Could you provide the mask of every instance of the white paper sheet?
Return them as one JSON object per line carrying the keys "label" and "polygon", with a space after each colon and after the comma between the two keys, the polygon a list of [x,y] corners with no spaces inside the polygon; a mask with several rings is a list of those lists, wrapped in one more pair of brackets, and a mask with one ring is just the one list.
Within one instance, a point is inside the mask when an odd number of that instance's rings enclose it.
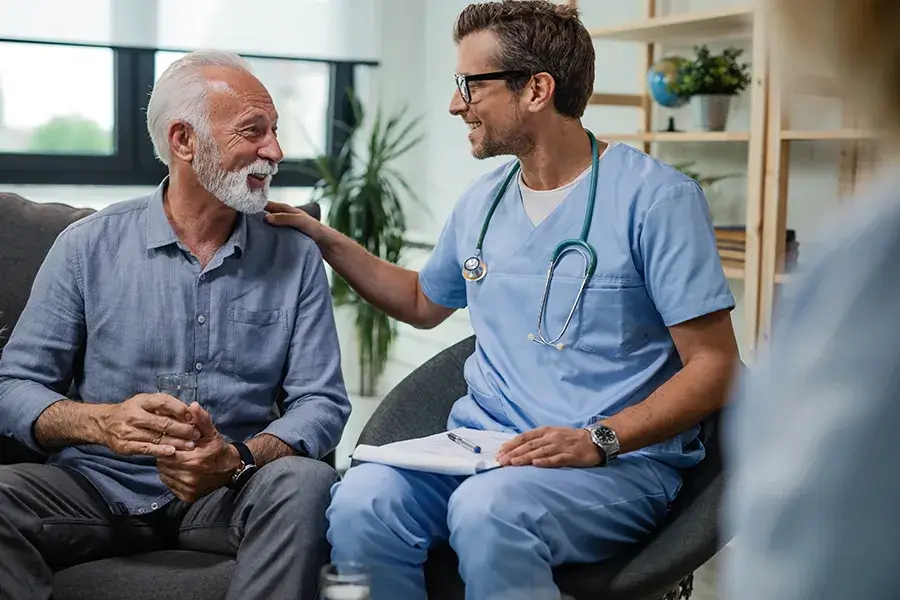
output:
{"label": "white paper sheet", "polygon": [[495,457],[503,443],[512,438],[517,434],[459,428],[451,431],[481,447],[481,453],[475,453],[451,440],[446,432],[425,437],[379,446],[360,445],[354,451],[353,458],[358,461],[379,463],[401,468],[450,475],[472,475],[479,472],[499,467]]}

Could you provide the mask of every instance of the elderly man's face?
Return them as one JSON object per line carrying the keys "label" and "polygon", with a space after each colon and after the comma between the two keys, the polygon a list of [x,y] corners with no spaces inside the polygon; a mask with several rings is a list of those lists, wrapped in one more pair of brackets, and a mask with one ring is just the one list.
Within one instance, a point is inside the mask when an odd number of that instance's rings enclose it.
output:
{"label": "elderly man's face", "polygon": [[219,69],[208,72],[216,88],[209,95],[210,122],[212,139],[200,138],[194,160],[193,166],[198,182],[224,203],[241,212],[254,213],[262,211],[266,205],[271,178],[277,171],[277,165],[284,157],[277,139],[277,113],[270,95],[262,84],[251,74],[235,70]]}

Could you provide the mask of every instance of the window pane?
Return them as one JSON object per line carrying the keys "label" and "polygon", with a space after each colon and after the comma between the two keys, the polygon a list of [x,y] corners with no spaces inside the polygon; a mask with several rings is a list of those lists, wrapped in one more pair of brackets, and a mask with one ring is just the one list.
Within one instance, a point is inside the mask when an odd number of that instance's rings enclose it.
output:
{"label": "window pane", "polygon": [[[279,115],[278,128],[278,137],[286,159],[303,159],[327,152],[330,69],[329,64],[281,59],[255,59],[247,59],[254,73],[267,88],[272,97]],[[166,52],[156,52],[156,78],[160,76],[165,69],[184,53]]]}
{"label": "window pane", "polygon": [[21,43],[0,43],[0,152],[78,155],[111,155],[115,150],[114,121],[114,78],[113,51],[106,48],[71,47]]}

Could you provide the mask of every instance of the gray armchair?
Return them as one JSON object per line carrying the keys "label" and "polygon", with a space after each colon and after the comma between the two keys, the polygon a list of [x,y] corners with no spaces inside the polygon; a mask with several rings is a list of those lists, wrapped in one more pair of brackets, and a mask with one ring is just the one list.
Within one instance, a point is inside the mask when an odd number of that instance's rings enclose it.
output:
{"label": "gray armchair", "polygon": [[[614,560],[599,564],[566,565],[556,570],[556,581],[563,592],[578,600],[675,600],[689,597],[692,590],[692,573],[721,549],[725,542],[719,536],[718,520],[723,484],[722,464],[717,433],[718,415],[703,423],[702,438],[708,450],[706,460],[685,475],[682,489],[668,518],[657,531],[642,544]],[[464,360],[474,351],[474,338],[470,337],[446,349],[418,368],[391,391],[368,422],[359,439],[360,444],[378,445],[443,432],[452,403],[466,392],[463,371]],[[455,554],[446,546],[431,551],[425,567],[429,600],[461,600],[464,596],[464,586],[458,574]]]}
{"label": "gray armchair", "polygon": [[[55,600],[198,600],[220,600],[225,598],[235,561],[227,556],[190,551],[162,551],[100,560],[70,567],[55,574],[54,593]],[[78,209],[62,204],[35,203],[17,195],[0,193],[0,330],[13,328],[25,305],[35,276],[45,256],[55,239],[66,226],[92,213],[90,209]],[[23,462],[42,462],[43,458],[8,438],[0,438],[0,465]],[[311,204],[300,207],[320,219],[319,205]],[[333,465],[333,454],[323,460]],[[0,335],[0,354],[5,339]]]}

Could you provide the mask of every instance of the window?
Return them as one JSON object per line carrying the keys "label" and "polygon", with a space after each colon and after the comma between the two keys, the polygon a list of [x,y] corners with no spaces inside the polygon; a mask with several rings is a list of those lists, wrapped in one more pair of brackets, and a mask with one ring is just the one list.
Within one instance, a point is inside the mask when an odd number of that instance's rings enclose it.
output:
{"label": "window", "polygon": [[[156,159],[146,128],[146,110],[150,91],[160,72],[185,52],[173,49],[138,48],[72,43],[50,43],[0,39],[0,182],[10,185],[61,185],[156,186],[166,174],[166,168]],[[353,94],[355,66],[377,64],[364,61],[336,61],[245,55],[255,73],[269,90],[279,112],[279,139],[286,156],[272,187],[311,187],[317,179],[310,173],[314,156],[339,152],[346,138],[346,124],[353,125],[349,94]]]}
{"label": "window", "polygon": [[108,48],[78,47],[20,43],[2,43],[0,47],[0,153],[15,153],[79,155],[111,155],[115,153],[113,51]]}
{"label": "window", "polygon": [[[329,123],[330,67],[326,62],[304,62],[280,59],[248,58],[252,71],[267,88],[279,113],[279,124],[278,137],[286,160],[308,159],[327,151]],[[156,52],[155,77],[158,78],[167,66],[185,54],[183,52]]]}

